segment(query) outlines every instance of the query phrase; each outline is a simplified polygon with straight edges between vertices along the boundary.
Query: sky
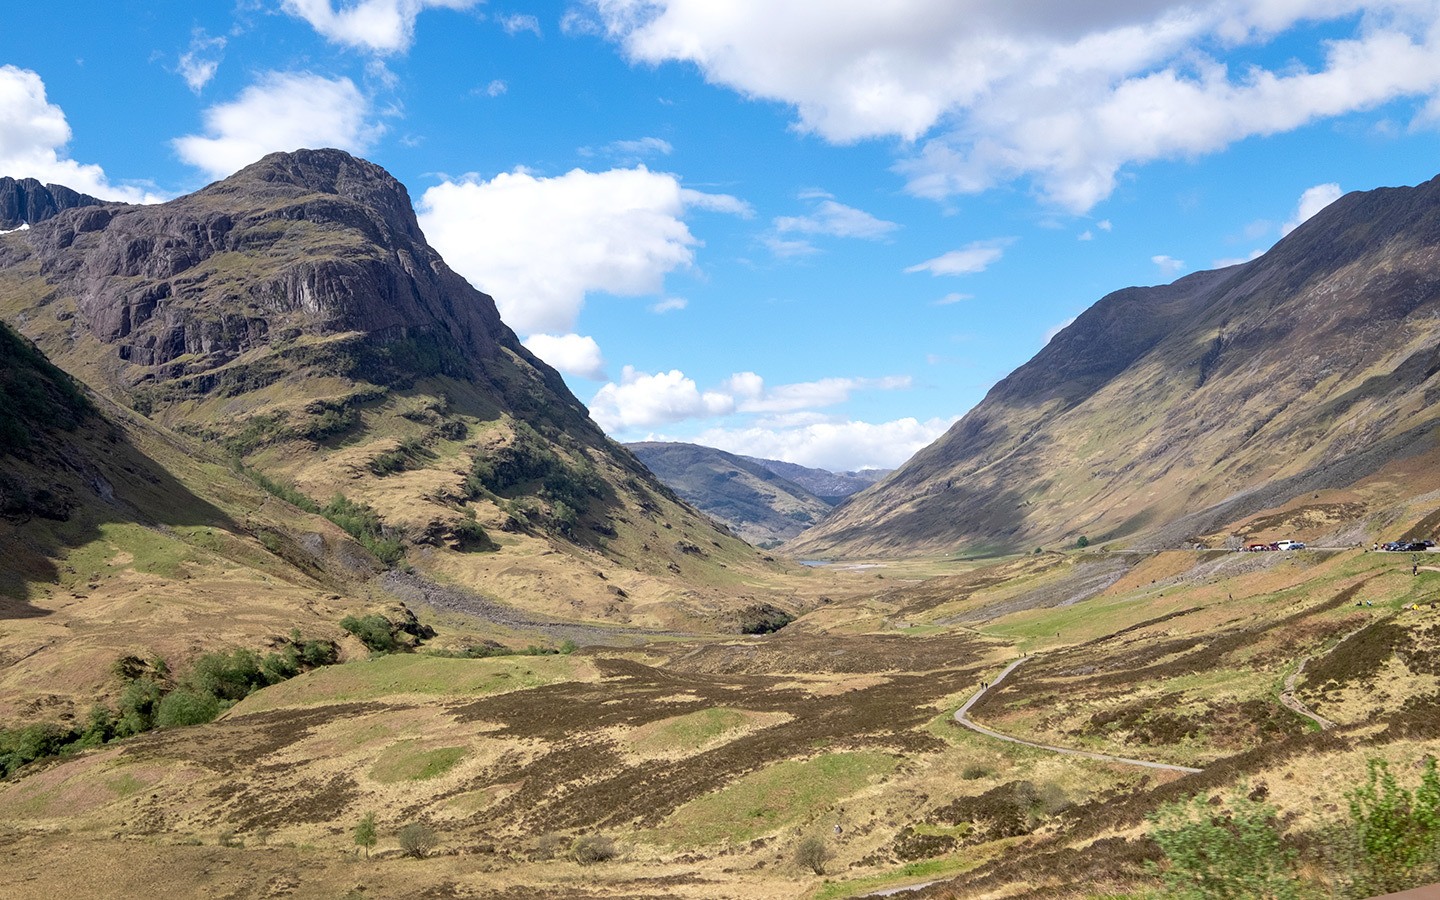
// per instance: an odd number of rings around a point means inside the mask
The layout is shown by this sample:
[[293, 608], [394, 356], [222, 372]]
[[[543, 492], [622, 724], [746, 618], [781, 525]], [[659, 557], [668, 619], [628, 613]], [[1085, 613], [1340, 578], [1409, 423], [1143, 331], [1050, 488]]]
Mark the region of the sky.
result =
[[1107, 293], [1252, 259], [1344, 192], [1423, 182], [1440, 170], [1440, 0], [1220, 0], [1191, 4], [1154, 0], [579, 0], [217, 0], [8, 3], [0, 36], [0, 175], [37, 178], [109, 199], [156, 203], [200, 188], [275, 150], [336, 146], [381, 164], [407, 186], [427, 237], [452, 267], [489, 295], [527, 347], [556, 367], [606, 431], [618, 440], [681, 440], [833, 470], [896, 466], [937, 437], [1072, 319]]

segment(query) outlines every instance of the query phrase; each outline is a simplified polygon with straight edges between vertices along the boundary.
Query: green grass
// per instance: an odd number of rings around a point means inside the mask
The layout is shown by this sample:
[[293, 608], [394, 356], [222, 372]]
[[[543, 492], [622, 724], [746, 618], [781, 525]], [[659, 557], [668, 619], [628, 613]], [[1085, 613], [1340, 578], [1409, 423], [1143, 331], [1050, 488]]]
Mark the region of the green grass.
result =
[[252, 694], [230, 711], [234, 717], [272, 709], [371, 700], [390, 696], [416, 694], [446, 698], [465, 698], [525, 689], [577, 679], [585, 663], [568, 656], [506, 657], [479, 659], [450, 659], [411, 654], [393, 654], [369, 660], [324, 667]]
[[900, 759], [887, 754], [872, 752], [842, 752], [821, 755], [804, 761], [787, 760], [745, 776], [718, 791], [685, 804], [677, 810], [651, 835], [661, 842], [677, 846], [702, 846], [722, 842], [744, 842], [812, 817], [871, 783], [873, 777], [889, 775], [896, 769]]
[[440, 776], [455, 766], [466, 754], [466, 747], [448, 747], [422, 749], [415, 740], [404, 740], [388, 747], [370, 770], [370, 778], [382, 783], [424, 780]]
[[671, 751], [693, 750], [704, 746], [729, 731], [742, 728], [750, 719], [743, 711], [718, 707], [677, 717], [661, 723], [659, 727], [634, 743], [636, 751], [645, 754], [660, 754]]
[[923, 879], [938, 879], [954, 875], [972, 868], [982, 860], [977, 858], [952, 855], [944, 857], [913, 862], [888, 872], [851, 880], [828, 882], [811, 895], [811, 900], [834, 900], [866, 894], [885, 887], [898, 886]]
[[99, 537], [71, 552], [65, 561], [75, 572], [74, 580], [78, 582], [100, 577], [109, 569], [111, 559], [121, 552], [130, 554], [132, 558], [123, 567], [142, 573], [174, 578], [182, 574], [185, 564], [202, 561], [195, 549], [178, 537], [132, 523], [113, 522], [98, 524]]

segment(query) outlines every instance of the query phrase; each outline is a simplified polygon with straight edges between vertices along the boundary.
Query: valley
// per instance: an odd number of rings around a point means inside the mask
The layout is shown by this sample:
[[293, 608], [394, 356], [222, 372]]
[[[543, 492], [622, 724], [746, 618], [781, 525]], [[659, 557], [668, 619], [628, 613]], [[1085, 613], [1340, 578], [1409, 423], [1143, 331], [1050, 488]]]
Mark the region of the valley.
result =
[[[1104, 298], [929, 449], [843, 499], [750, 460], [699, 447], [616, 444], [477, 292], [425, 243], [404, 187], [381, 168], [337, 150], [273, 154], [204, 190], [160, 205], [130, 206], [24, 185], [29, 228], [0, 234], [0, 772], [0, 827], [14, 896], [137, 895], [328, 898], [848, 898], [915, 885], [923, 897], [1149, 898], [1180, 865], [1163, 842], [1188, 797], [1243, 813], [1261, 804], [1287, 880], [1348, 897], [1382, 886], [1348, 839], [1346, 815], [1380, 764], [1413, 787], [1440, 745], [1440, 568], [1416, 552], [1368, 548], [1440, 539], [1440, 451], [1433, 434], [1436, 279], [1427, 274], [1440, 202], [1435, 185], [1338, 202], [1253, 263]], [[738, 515], [726, 525], [686, 499], [697, 483]], [[1404, 337], [1388, 342], [1352, 333], [1362, 313]], [[1282, 388], [1260, 389], [1303, 354], [1307, 367]], [[1315, 304], [1344, 287], [1345, 301], [1318, 326]], [[642, 465], [647, 453], [680, 454], [679, 463]]]

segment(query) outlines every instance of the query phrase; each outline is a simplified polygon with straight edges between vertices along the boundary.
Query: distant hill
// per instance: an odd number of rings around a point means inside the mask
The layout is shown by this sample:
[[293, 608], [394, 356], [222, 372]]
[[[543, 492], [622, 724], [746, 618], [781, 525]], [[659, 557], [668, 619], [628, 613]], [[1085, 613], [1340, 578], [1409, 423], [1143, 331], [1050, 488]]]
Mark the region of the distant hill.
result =
[[881, 484], [849, 500], [788, 548], [806, 555], [902, 555], [956, 551], [998, 551], [1073, 544], [1079, 537], [1144, 546], [1174, 546], [1199, 539], [1215, 545], [1249, 535], [1296, 536], [1350, 544], [1411, 527], [1433, 532], [1431, 492], [1440, 487], [1436, 431], [1440, 421], [1440, 179], [1412, 188], [1388, 188], [1343, 196], [1255, 260], [1220, 270], [1195, 273], [1165, 286], [1125, 288], [1101, 299], [1029, 361], [995, 386], [978, 406]]
[[883, 479], [893, 470], [889, 469], [868, 469], [846, 472], [834, 472], [827, 470], [807, 467], [787, 462], [750, 457], [741, 457], [757, 464], [805, 489], [828, 504], [833, 505]]
[[[805, 487], [776, 473], [769, 462], [731, 454], [714, 448], [679, 442], [640, 442], [626, 445], [655, 475], [688, 502], [755, 545], [771, 545], [794, 537], [821, 519], [830, 508], [830, 503], [814, 495]], [[796, 466], [803, 473], [829, 474]]]

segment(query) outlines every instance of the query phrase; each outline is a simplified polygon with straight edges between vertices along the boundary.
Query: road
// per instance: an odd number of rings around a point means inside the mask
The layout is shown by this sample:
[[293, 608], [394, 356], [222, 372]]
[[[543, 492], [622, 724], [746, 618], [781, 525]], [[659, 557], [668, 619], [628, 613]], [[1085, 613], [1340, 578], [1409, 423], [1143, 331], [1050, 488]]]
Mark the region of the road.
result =
[[1082, 757], [1102, 761], [1191, 774], [1199, 773], [1201, 769], [1157, 762], [1122, 757], [1095, 752], [1055, 746], [1027, 740], [1000, 733], [974, 722], [968, 715], [970, 709], [992, 688], [999, 684], [1018, 667], [1032, 657], [1023, 657], [1012, 663], [997, 677], [979, 690], [955, 713], [954, 718], [957, 723], [975, 732], [1000, 740], [1070, 756]]

